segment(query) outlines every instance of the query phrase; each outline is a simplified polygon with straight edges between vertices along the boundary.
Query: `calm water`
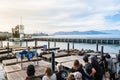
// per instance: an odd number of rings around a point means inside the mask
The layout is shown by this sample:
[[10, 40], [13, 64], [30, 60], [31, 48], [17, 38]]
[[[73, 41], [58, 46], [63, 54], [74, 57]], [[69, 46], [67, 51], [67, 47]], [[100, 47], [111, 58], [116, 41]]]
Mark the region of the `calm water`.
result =
[[[41, 37], [46, 37], [53, 38], [51, 37], [58, 38], [119, 38], [120, 40], [120, 36], [119, 35], [115, 35], [111, 34], [113, 35], [74, 35], [70, 36], [72, 35], [66, 35], [68, 36], [64, 35], [52, 36], [43, 36]], [[118, 51], [120, 48], [120, 44], [99, 44], [99, 52], [101, 50], [101, 46], [104, 46], [104, 52], [109, 53], [118, 53]], [[96, 50], [96, 44], [82, 43], [75, 43], [74, 46], [75, 48], [81, 50], [82, 48], [85, 49], [89, 49]], [[59, 47], [61, 48], [59, 49], [67, 49], [67, 43], [65, 42], [56, 42], [56, 46]], [[46, 45], [49, 43], [45, 41], [38, 41], [38, 45], [37, 43], [38, 46], [42, 45]], [[28, 42], [28, 46], [35, 46], [35, 42], [34, 41], [32, 42]], [[11, 42], [10, 41], [10, 45], [19, 45], [19, 43], [17, 42], [13, 42], [15, 43]], [[50, 47], [54, 47], [54, 43], [52, 42], [50, 42]], [[7, 41], [4, 41], [4, 46], [8, 45], [7, 44]], [[22, 46], [26, 46], [26, 43], [24, 42], [23, 41]], [[70, 47], [72, 50], [72, 43], [70, 43]], [[41, 51], [39, 50], [38, 50], [39, 52]], [[39, 37], [41, 36], [36, 36]]]

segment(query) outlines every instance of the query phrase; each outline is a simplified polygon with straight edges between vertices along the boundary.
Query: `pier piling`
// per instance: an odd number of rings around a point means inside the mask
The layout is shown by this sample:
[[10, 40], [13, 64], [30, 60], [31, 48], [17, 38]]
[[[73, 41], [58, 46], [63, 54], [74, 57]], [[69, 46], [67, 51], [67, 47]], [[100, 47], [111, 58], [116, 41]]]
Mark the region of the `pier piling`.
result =
[[26, 48], [28, 48], [28, 41], [26, 41]]
[[35, 49], [37, 46], [37, 40], [35, 40]]
[[56, 42], [54, 40], [54, 47], [56, 47]]
[[103, 52], [104, 48], [105, 47], [101, 46], [101, 54], [102, 58], [103, 56], [104, 50]]
[[72, 48], [74, 49], [74, 41], [73, 44]]
[[67, 45], [67, 50], [69, 56], [69, 42]]
[[55, 69], [55, 53], [53, 52], [51, 52], [52, 56], [51, 60], [52, 64], [52, 70], [54, 73]]
[[9, 55], [9, 42], [7, 42], [7, 49]]
[[96, 41], [96, 52], [98, 52], [98, 41]]

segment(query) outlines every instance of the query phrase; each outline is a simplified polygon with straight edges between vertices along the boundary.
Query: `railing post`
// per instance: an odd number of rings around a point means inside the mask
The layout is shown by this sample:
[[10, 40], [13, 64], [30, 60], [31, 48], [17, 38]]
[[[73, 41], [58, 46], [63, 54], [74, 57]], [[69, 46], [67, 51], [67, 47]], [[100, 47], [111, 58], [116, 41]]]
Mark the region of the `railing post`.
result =
[[55, 69], [55, 53], [53, 52], [51, 52], [52, 56], [51, 60], [52, 64], [52, 70], [54, 73]]

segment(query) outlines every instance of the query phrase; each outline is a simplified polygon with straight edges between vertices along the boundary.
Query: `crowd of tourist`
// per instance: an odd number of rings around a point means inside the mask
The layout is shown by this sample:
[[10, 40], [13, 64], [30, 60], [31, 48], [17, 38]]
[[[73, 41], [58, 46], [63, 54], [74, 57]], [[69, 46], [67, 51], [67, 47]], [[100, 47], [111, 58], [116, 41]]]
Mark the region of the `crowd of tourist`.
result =
[[[97, 57], [92, 55], [90, 56], [87, 55], [83, 57], [83, 60], [85, 64], [84, 66], [78, 61], [80, 60], [75, 60], [72, 66], [72, 69], [69, 70], [69, 72], [62, 68], [64, 67], [60, 64], [57, 64], [57, 71], [53, 72], [52, 71], [50, 67], [49, 69], [49, 67], [45, 69], [44, 74], [45, 75], [41, 78], [36, 77], [35, 74], [35, 67], [33, 65], [29, 65], [27, 69], [27, 76], [25, 80], [120, 80], [120, 79], [116, 79], [115, 76], [115, 66], [113, 62], [113, 60], [109, 54], [104, 55], [106, 56], [101, 56], [100, 60], [99, 61]], [[120, 50], [119, 53], [117, 56], [117, 59], [120, 63]], [[117, 73], [120, 74], [120, 71]]]

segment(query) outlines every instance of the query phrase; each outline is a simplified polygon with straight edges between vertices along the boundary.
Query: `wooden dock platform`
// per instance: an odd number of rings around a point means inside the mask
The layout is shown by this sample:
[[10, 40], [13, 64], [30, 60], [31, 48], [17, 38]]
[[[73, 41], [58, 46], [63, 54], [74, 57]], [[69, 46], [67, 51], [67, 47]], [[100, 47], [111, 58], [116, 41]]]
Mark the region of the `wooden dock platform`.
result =
[[[55, 53], [55, 58], [60, 57], [67, 56], [69, 54], [65, 52], [57, 52], [59, 53]], [[42, 57], [49, 60], [49, 58], [50, 60], [52, 56], [49, 52], [49, 54], [43, 54]]]
[[[2, 62], [3, 66], [11, 65], [13, 64], [22, 63], [20, 62], [22, 61], [18, 59], [17, 61], [17, 58], [13, 58], [15, 59], [3, 60]], [[22, 62], [23, 64], [25, 62], [29, 62], [28, 59], [24, 59]], [[30, 60], [32, 61], [37, 61], [36, 57], [35, 59], [34, 57], [33, 59]], [[39, 56], [38, 59], [38, 60], [42, 60], [41, 59]]]
[[[12, 65], [4, 66], [3, 68], [5, 75], [8, 80], [25, 80], [26, 76], [27, 76], [26, 72], [27, 68], [28, 65], [33, 64], [35, 67], [35, 71], [36, 69], [35, 75], [38, 77], [42, 77], [44, 74], [44, 69], [47, 67], [52, 67], [51, 63], [41, 60], [41, 62], [40, 60], [37, 66], [36, 62], [37, 63], [36, 61], [32, 62], [31, 61], [29, 62], [23, 63], [23, 66], [21, 70], [21, 68], [19, 64], [19, 63]], [[11, 59], [10, 61], [12, 61]]]
[[79, 62], [83, 65], [85, 65], [83, 60], [83, 56], [68, 56], [64, 57], [57, 58], [54, 60], [58, 63], [60, 63], [65, 67], [71, 69], [73, 64], [73, 63], [76, 59], [80, 61]]

